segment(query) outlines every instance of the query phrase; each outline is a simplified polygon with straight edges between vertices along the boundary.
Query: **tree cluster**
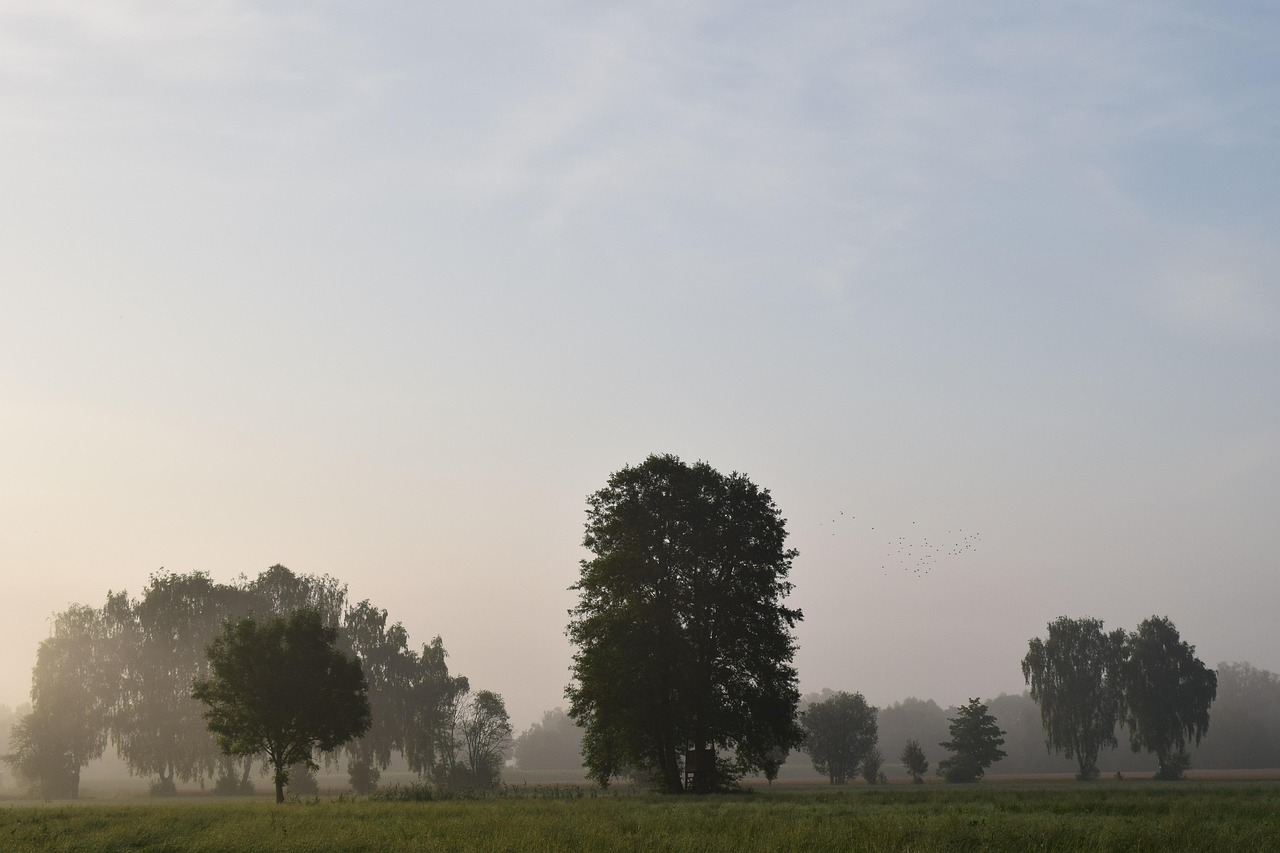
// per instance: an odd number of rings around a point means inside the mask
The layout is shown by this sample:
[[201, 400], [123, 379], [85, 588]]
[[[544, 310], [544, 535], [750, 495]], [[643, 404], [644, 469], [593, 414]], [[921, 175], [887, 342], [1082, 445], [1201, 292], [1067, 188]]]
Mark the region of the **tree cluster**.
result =
[[1188, 744], [1198, 744], [1209, 728], [1209, 711], [1217, 691], [1217, 676], [1196, 657], [1194, 647], [1182, 641], [1173, 623], [1163, 616], [1145, 619], [1134, 632], [1105, 632], [1100, 619], [1062, 617], [1049, 624], [1047, 640], [1032, 639], [1021, 666], [1033, 699], [1039, 704], [1047, 746], [1077, 760], [1081, 781], [1098, 778], [1097, 760], [1100, 749], [1117, 746], [1117, 725], [1126, 727], [1133, 751], [1145, 750], [1155, 755], [1158, 763], [1157, 779], [1179, 779], [1189, 764]]
[[[387, 612], [365, 601], [349, 606], [346, 587], [331, 577], [302, 576], [276, 564], [253, 579], [242, 577], [232, 584], [217, 584], [205, 573], [177, 574], [163, 571], [153, 576], [138, 599], [112, 591], [101, 608], [76, 605], [55, 617], [51, 635], [40, 644], [32, 679], [32, 707], [15, 725], [6, 761], [46, 797], [76, 797], [81, 768], [112, 744], [134, 774], [153, 777], [153, 793], [172, 793], [176, 783], [210, 779], [219, 793], [248, 792], [254, 754], [239, 759], [222, 751], [206, 717], [208, 706], [192, 696], [193, 685], [214, 675], [207, 651], [224, 632], [250, 618], [259, 630], [302, 609], [313, 612], [322, 629], [332, 632], [334, 648], [358, 661], [370, 710], [368, 728], [341, 746], [352, 787], [359, 792], [371, 791], [394, 753], [402, 753], [413, 771], [440, 784], [463, 779], [457, 765], [485, 769], [466, 778], [472, 785], [493, 777], [493, 760], [472, 751], [487, 747], [493, 736], [467, 741], [466, 726], [478, 712], [486, 726], [507, 716], [500, 697], [490, 694], [473, 713], [468, 679], [450, 674], [440, 637], [414, 651], [402, 624], [388, 624]], [[318, 757], [311, 753], [291, 765], [291, 790], [313, 779], [307, 766]], [[320, 755], [328, 764], [338, 762], [338, 752]], [[315, 743], [322, 752], [329, 742]]]

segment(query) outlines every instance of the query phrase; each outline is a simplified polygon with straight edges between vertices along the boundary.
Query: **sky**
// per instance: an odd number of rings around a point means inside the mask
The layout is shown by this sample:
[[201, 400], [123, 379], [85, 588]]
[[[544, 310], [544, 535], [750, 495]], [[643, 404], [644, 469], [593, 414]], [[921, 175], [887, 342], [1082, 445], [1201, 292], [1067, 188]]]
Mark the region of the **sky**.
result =
[[879, 706], [914, 695], [952, 704], [1024, 689], [1019, 660], [1057, 616], [1095, 616], [1114, 629], [1166, 614], [1207, 663], [1242, 661], [1280, 672], [1280, 244], [1280, 11], [1273, 3], [745, 2], [383, 4], [6, 0], [0, 10], [0, 703], [26, 702], [35, 651], [55, 612], [123, 590], [139, 595], [153, 571], [206, 572], [225, 583], [280, 562], [299, 573], [334, 576], [405, 625], [415, 646], [442, 635], [453, 671], [504, 695], [518, 730], [564, 701], [572, 649], [564, 635], [581, 558], [586, 498], [619, 469], [660, 452], [742, 473], [770, 491], [791, 531], [800, 688], [857, 690]]

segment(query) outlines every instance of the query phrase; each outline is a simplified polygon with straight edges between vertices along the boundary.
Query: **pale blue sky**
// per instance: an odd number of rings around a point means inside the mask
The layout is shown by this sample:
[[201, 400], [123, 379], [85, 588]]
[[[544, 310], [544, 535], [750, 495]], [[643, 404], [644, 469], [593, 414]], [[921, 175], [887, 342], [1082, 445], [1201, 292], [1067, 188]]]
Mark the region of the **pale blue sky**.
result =
[[[1271, 3], [934, 3], [388, 4], [9, 0], [0, 9], [0, 564], [6, 583], [0, 701], [22, 702], [46, 616], [74, 601], [100, 603], [109, 588], [140, 592], [152, 570], [207, 571], [222, 581], [281, 562], [300, 572], [333, 574], [404, 622], [416, 643], [442, 633], [454, 668], [506, 696], [519, 727], [561, 701], [571, 651], [562, 633], [577, 571], [585, 497], [620, 467], [661, 451], [746, 473], [773, 492], [794, 533], [802, 687], [859, 690], [880, 705], [916, 694], [948, 703], [1020, 689], [1025, 643], [1057, 615], [1096, 615], [1115, 628], [1167, 613], [1207, 661], [1242, 660], [1280, 671], [1280, 484], [1280, 14]], [[982, 539], [957, 557], [931, 549], [961, 529]], [[896, 549], [939, 554], [925, 577]]]

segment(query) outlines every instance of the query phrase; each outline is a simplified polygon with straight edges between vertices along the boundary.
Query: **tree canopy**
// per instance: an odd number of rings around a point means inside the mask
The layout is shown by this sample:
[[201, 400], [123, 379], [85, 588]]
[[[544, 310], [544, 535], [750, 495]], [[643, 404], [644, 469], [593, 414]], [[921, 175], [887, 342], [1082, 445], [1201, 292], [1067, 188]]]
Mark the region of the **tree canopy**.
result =
[[1101, 749], [1118, 745], [1115, 732], [1122, 713], [1125, 695], [1123, 668], [1126, 636], [1123, 630], [1104, 632], [1103, 621], [1091, 618], [1073, 619], [1064, 616], [1048, 624], [1048, 639], [1032, 638], [1021, 668], [1033, 699], [1038, 703], [1048, 746], [1078, 761], [1078, 780], [1098, 779], [1097, 759]]
[[209, 647], [210, 677], [196, 680], [191, 694], [209, 707], [204, 715], [222, 750], [231, 755], [265, 754], [273, 769], [277, 802], [283, 802], [291, 765], [302, 763], [315, 770], [314, 751], [330, 751], [368, 730], [371, 721], [366, 682], [358, 660], [336, 649], [337, 630], [324, 624], [320, 611], [302, 607], [286, 617], [272, 617], [261, 622], [249, 616], [228, 625]]
[[1142, 622], [1128, 638], [1129, 654], [1125, 666], [1127, 726], [1133, 751], [1144, 749], [1156, 755], [1159, 765], [1156, 778], [1179, 779], [1190, 762], [1185, 749], [1190, 741], [1198, 743], [1209, 727], [1209, 709], [1216, 695], [1217, 681], [1216, 674], [1195, 656], [1195, 647], [1182, 640], [1175, 626], [1168, 618], [1154, 616]]
[[576, 646], [569, 696], [571, 716], [584, 727], [584, 759], [590, 775], [602, 785], [631, 768], [650, 775], [663, 790], [680, 793], [686, 753], [702, 757], [693, 776], [694, 790], [709, 790], [750, 769], [776, 770], [780, 749], [797, 745], [802, 736], [794, 716], [797, 697], [793, 629], [803, 614], [782, 604], [792, 587], [787, 579], [796, 551], [786, 548], [786, 525], [769, 493], [741, 474], [723, 475], [704, 462], [689, 465], [672, 455], [656, 455], [612, 475], [606, 486], [589, 497], [583, 545], [595, 556], [582, 561], [580, 579], [574, 586], [580, 597], [566, 632]]

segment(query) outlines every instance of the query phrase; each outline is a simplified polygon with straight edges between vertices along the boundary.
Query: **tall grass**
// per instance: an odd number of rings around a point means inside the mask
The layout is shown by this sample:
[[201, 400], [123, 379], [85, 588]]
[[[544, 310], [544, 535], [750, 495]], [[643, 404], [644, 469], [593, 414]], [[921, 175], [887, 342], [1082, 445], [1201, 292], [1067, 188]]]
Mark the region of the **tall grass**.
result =
[[1263, 783], [1091, 784], [860, 787], [838, 792], [778, 792], [706, 797], [615, 796], [509, 789], [501, 798], [392, 802], [341, 799], [307, 800], [279, 807], [269, 803], [188, 800], [163, 804], [9, 806], [0, 810], [0, 850], [315, 851], [319, 850], [420, 851], [958, 851], [1077, 851], [1132, 850], [1264, 851], [1280, 850], [1280, 785]]

